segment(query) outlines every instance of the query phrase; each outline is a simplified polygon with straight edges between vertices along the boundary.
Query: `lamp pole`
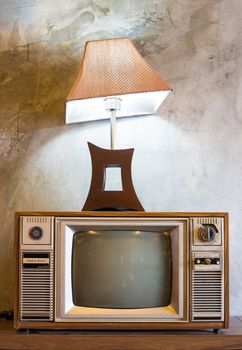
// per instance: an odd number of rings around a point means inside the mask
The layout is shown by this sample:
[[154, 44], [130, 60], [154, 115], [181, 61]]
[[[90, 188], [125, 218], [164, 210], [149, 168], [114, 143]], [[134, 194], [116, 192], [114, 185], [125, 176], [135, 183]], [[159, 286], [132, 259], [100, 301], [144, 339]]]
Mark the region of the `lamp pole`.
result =
[[116, 97], [109, 97], [111, 98], [106, 98], [104, 99], [105, 103], [105, 107], [108, 112], [109, 112], [110, 118], [110, 145], [112, 150], [114, 150], [116, 147], [116, 125], [117, 111], [120, 110], [121, 106], [121, 99]]

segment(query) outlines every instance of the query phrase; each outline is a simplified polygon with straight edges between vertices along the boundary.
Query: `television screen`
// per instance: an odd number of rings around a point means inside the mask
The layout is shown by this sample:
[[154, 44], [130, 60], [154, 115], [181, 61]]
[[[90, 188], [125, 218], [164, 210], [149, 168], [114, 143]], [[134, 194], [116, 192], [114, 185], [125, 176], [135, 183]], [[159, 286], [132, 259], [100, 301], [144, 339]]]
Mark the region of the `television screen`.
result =
[[170, 304], [171, 297], [172, 271], [172, 261], [171, 240], [169, 232], [159, 232], [128, 230], [97, 230], [95, 231], [75, 232], [72, 244], [72, 285], [73, 303], [77, 306], [119, 309], [149, 308], [167, 306]]

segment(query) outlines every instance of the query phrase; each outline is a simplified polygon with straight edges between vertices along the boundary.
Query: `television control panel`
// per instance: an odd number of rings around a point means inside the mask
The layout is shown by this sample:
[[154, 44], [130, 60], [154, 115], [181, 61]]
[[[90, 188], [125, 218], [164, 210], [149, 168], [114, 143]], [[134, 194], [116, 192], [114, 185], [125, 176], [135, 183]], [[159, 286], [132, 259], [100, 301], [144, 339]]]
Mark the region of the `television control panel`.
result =
[[28, 320], [53, 321], [54, 317], [54, 307], [53, 303], [54, 299], [54, 217], [24, 216], [20, 217], [20, 239], [19, 243], [20, 247], [19, 257], [20, 263], [20, 272], [19, 276], [20, 280], [20, 296], [19, 300], [20, 306], [20, 319], [23, 321]]
[[221, 247], [223, 243], [224, 227], [224, 223], [223, 218], [218, 217], [214, 217], [208, 218], [210, 217], [202, 218], [191, 218], [190, 223], [191, 240], [192, 250], [214, 250], [220, 249], [217, 247]]
[[191, 263], [190, 283], [191, 294], [191, 319], [194, 321], [215, 320], [224, 320], [224, 223], [223, 218], [215, 217], [198, 218], [191, 218], [190, 224], [191, 256], [190, 254]]

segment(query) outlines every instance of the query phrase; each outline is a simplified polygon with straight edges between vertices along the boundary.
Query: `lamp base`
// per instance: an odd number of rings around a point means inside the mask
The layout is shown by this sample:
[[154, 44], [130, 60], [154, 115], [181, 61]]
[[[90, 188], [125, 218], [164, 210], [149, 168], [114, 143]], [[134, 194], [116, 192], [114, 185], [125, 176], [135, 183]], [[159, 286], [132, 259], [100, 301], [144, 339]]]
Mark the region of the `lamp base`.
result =
[[[140, 211], [144, 211], [144, 210], [137, 196], [132, 182], [131, 169], [131, 163], [134, 149], [115, 150], [103, 149], [94, 145], [94, 144], [88, 142], [88, 145], [92, 162], [92, 177], [89, 192], [85, 203], [82, 210], [84, 211], [113, 210]], [[122, 190], [105, 190], [105, 176], [106, 168], [110, 167], [117, 167], [121, 168], [121, 172]]]

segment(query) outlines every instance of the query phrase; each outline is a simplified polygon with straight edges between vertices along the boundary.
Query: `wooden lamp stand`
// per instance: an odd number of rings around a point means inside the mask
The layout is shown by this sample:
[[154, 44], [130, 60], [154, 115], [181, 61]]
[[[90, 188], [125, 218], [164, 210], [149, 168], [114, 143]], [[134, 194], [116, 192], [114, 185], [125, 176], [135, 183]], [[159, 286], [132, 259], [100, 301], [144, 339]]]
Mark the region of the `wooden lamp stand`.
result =
[[[140, 211], [144, 211], [144, 210], [137, 196], [132, 182], [131, 169], [131, 163], [134, 149], [125, 149], [121, 150], [105, 149], [98, 147], [93, 144], [88, 142], [88, 145], [91, 156], [92, 164], [92, 177], [89, 192], [85, 203], [82, 210], [84, 211], [103, 210], [119, 210]], [[109, 190], [105, 190], [105, 172], [107, 167], [121, 167], [121, 172], [122, 190], [118, 191]]]

